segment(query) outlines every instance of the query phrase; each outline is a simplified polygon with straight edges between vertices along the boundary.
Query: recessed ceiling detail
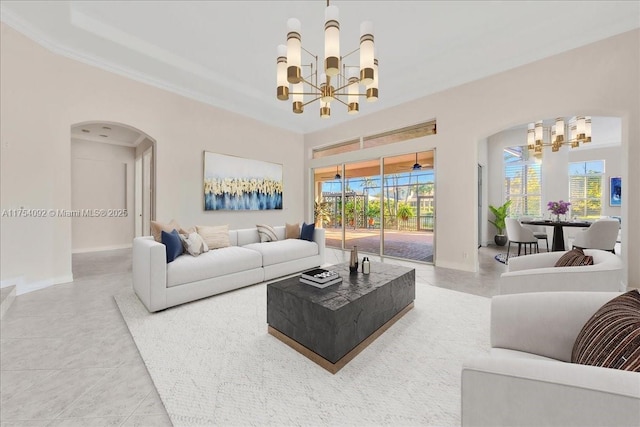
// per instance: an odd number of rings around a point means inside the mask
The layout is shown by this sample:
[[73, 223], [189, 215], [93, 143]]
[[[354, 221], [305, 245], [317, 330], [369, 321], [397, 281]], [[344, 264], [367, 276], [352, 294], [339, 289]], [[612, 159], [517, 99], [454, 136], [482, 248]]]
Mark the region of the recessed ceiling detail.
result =
[[[323, 28], [325, 1], [223, 2], [140, 1], [134, 2], [4, 1], [0, 2], [0, 18], [6, 23], [54, 52], [169, 91], [276, 126], [301, 133], [312, 132], [352, 120], [349, 114], [336, 115], [329, 121], [321, 120], [314, 114], [292, 115], [290, 105], [274, 98], [274, 47], [283, 42], [287, 18], [295, 16], [303, 23], [305, 49], [315, 52], [323, 51]], [[344, 42], [358, 40], [360, 20], [375, 21], [377, 55], [384, 60], [384, 94], [377, 103], [369, 103], [359, 113], [363, 116], [560, 53], [640, 27], [640, 1], [600, 1], [580, 2], [580, 8], [572, 1], [545, 2], [495, 1], [460, 2], [378, 1], [365, 2], [354, 1], [335, 1], [340, 8], [340, 37]], [[251, 29], [238, 32], [238, 22], [246, 23]], [[569, 22], [580, 22], [579, 32], [573, 25]]]

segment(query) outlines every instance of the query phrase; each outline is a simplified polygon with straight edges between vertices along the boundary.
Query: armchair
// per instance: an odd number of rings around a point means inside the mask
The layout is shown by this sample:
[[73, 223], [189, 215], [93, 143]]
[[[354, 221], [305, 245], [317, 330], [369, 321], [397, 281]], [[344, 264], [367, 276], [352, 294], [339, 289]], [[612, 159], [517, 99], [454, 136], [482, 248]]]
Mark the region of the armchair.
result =
[[574, 341], [585, 323], [602, 305], [620, 294], [607, 292], [554, 292], [496, 296], [492, 299], [491, 318], [491, 351], [489, 356], [477, 357], [464, 363], [462, 371], [462, 426], [640, 426], [640, 374], [628, 371], [570, 363]]
[[603, 218], [596, 221], [588, 228], [577, 232], [573, 242], [573, 247], [605, 250], [615, 253], [614, 249], [619, 233], [620, 223], [617, 219], [607, 218]]
[[500, 280], [500, 294], [508, 294], [534, 292], [570, 291], [590, 291], [613, 292], [626, 290], [626, 286], [622, 281], [622, 273], [623, 265], [622, 261], [617, 255], [601, 250], [587, 250], [583, 252], [593, 257], [594, 264], [587, 266], [553, 267], [559, 258], [567, 252], [553, 252], [534, 254], [529, 256], [512, 258], [507, 266], [508, 271], [502, 274]]

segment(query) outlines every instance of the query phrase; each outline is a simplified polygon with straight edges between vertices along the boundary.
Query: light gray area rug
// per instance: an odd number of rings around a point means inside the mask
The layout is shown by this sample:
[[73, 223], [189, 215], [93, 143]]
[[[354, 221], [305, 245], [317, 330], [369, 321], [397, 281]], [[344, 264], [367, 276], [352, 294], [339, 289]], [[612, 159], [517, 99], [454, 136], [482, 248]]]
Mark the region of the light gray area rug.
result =
[[260, 284], [169, 309], [155, 314], [148, 313], [132, 291], [128, 290], [115, 298], [173, 424], [177, 426], [213, 425], [338, 425], [342, 426], [387, 425], [400, 426], [419, 425], [441, 426], [460, 425], [460, 383], [462, 362], [468, 358], [488, 352], [490, 299], [417, 283], [415, 307], [334, 376], [267, 333], [266, 314], [266, 284]]

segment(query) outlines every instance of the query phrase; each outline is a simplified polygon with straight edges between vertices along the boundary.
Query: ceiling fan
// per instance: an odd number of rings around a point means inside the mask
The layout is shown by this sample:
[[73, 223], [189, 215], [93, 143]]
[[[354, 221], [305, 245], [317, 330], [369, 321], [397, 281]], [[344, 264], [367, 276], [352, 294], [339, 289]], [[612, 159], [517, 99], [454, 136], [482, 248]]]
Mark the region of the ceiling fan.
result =
[[415, 163], [412, 167], [412, 170], [417, 171], [415, 170], [420, 170], [422, 167], [422, 165], [418, 163], [418, 155], [416, 152], [415, 157]]

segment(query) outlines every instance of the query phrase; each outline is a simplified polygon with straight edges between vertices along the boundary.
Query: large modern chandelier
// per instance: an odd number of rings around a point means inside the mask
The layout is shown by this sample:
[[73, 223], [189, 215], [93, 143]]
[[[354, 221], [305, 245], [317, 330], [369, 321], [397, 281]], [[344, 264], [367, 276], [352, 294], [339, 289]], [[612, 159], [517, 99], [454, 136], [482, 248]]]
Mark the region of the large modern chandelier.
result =
[[[277, 70], [277, 99], [284, 101], [289, 100], [291, 94], [293, 113], [302, 114], [305, 106], [316, 101], [320, 100], [320, 117], [329, 119], [331, 112], [331, 102], [337, 101], [345, 105], [349, 114], [357, 114], [359, 110], [359, 98], [365, 95], [367, 102], [375, 102], [378, 98], [378, 61], [375, 57], [373, 29], [373, 24], [367, 20], [360, 25], [360, 47], [343, 56], [340, 55], [339, 26], [339, 14], [337, 6], [330, 6], [328, 0], [325, 11], [324, 64], [324, 72], [319, 74], [318, 56], [303, 48], [301, 40], [301, 22], [295, 18], [289, 18], [288, 23], [287, 45], [278, 45]], [[359, 51], [360, 58], [359, 65], [350, 65], [344, 60]], [[307, 64], [302, 63], [302, 52], [311, 57], [311, 62]], [[305, 102], [305, 96], [311, 96], [312, 99]]]
[[[549, 128], [545, 128], [542, 121], [528, 124], [527, 143], [528, 149], [538, 154], [542, 153], [543, 147], [547, 146], [551, 147], [552, 152], [558, 152], [563, 145], [568, 145], [574, 148], [580, 147], [580, 143], [586, 143], [591, 142], [591, 117], [587, 116], [577, 116], [568, 120], [561, 118], [556, 118], [554, 125]], [[545, 141], [545, 133], [550, 135], [550, 141]]]

